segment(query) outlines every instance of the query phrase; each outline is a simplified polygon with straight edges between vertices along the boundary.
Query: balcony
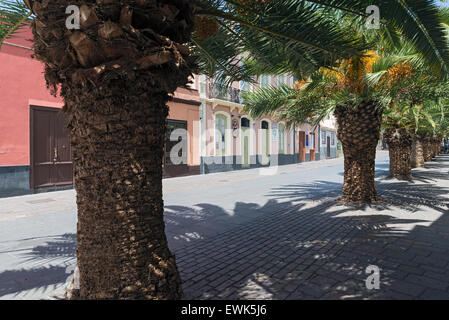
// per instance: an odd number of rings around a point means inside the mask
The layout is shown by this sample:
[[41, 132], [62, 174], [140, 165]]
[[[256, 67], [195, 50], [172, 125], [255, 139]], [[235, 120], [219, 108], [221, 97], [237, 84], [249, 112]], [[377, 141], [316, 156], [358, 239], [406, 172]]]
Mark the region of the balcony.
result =
[[235, 88], [223, 86], [223, 85], [217, 83], [209, 82], [207, 87], [207, 97], [210, 99], [218, 99], [231, 102], [241, 104], [242, 100], [240, 96], [241, 92], [241, 90]]

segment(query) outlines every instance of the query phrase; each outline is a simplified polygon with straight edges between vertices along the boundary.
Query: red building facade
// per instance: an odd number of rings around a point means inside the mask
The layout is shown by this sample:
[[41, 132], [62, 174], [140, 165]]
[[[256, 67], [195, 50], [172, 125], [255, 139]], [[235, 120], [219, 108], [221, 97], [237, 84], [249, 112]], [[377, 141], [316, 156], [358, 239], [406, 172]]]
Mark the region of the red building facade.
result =
[[[62, 188], [64, 186], [72, 187], [72, 170], [70, 145], [68, 133], [65, 129], [65, 116], [60, 111], [63, 105], [62, 98], [52, 96], [46, 86], [44, 75], [44, 65], [32, 57], [32, 35], [29, 29], [25, 29], [13, 38], [7, 40], [3, 45], [0, 52], [0, 66], [2, 73], [0, 80], [0, 197], [5, 196], [30, 193], [42, 190]], [[180, 88], [169, 103], [170, 111], [168, 119], [168, 127], [182, 127], [188, 131], [187, 156], [184, 163], [175, 167], [168, 163], [164, 163], [164, 173], [167, 177], [199, 173], [199, 139], [193, 139], [194, 131], [200, 131], [194, 126], [199, 124], [199, 109], [200, 103], [198, 91], [192, 89]]]

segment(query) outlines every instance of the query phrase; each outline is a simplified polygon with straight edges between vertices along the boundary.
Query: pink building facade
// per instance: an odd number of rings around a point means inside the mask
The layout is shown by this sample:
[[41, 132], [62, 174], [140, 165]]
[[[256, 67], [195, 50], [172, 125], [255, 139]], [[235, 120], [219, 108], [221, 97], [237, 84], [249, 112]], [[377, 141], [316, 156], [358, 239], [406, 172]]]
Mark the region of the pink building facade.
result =
[[204, 76], [199, 76], [197, 83], [202, 103], [200, 111], [201, 125], [201, 173], [207, 173], [290, 164], [319, 159], [319, 149], [318, 128], [313, 129], [311, 125], [306, 123], [295, 128], [270, 116], [264, 116], [257, 119], [252, 118], [245, 112], [240, 93], [244, 90], [252, 90], [253, 86], [276, 85], [281, 82], [293, 86], [293, 77], [268, 76], [258, 79], [259, 84], [234, 83], [232, 88], [223, 88]]

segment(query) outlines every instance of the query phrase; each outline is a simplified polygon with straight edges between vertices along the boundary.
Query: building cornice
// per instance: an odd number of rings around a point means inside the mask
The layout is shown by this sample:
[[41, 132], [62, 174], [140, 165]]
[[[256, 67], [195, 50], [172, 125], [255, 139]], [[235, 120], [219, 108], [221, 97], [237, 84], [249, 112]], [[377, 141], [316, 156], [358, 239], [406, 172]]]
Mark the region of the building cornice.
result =
[[206, 98], [205, 101], [210, 103], [212, 104], [212, 108], [214, 111], [216, 107], [220, 105], [221, 106], [229, 107], [231, 113], [232, 111], [236, 109], [240, 112], [243, 109], [244, 105], [239, 103], [232, 102], [224, 100], [212, 98], [213, 99]]
[[182, 103], [192, 105], [200, 106], [201, 104], [201, 102], [197, 100], [192, 100], [184, 99], [175, 97], [170, 100], [170, 101], [178, 103]]

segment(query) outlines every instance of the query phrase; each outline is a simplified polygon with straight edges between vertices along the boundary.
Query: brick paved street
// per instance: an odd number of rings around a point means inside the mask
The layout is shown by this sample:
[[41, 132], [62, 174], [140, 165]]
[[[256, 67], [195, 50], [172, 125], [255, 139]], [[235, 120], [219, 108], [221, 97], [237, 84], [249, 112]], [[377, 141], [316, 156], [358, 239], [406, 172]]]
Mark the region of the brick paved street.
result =
[[[164, 181], [167, 233], [170, 245], [176, 255], [183, 282], [185, 299], [449, 299], [449, 156], [439, 157], [437, 162], [426, 163], [426, 169], [413, 170], [414, 180], [405, 182], [387, 178], [388, 170], [388, 158], [384, 152], [379, 152], [376, 165], [376, 183], [384, 202], [371, 206], [348, 206], [336, 201], [341, 192], [343, 164], [341, 159], [330, 160], [280, 167], [275, 176], [260, 176], [258, 169], [202, 176], [168, 179]], [[0, 299], [44, 299], [60, 296], [74, 260], [76, 244], [76, 210], [73, 190], [52, 193], [0, 199]], [[365, 285], [366, 269], [370, 264], [380, 267], [380, 289], [367, 290]]]

